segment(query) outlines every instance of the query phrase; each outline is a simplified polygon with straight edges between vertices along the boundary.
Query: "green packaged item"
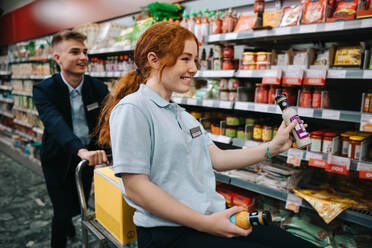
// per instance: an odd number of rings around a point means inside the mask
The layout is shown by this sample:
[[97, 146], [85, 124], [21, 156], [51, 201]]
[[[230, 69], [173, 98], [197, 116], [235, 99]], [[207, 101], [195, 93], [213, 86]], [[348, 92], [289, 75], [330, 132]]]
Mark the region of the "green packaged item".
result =
[[230, 127], [232, 126], [228, 127], [228, 125], [225, 129], [225, 136], [231, 137], [234, 138], [237, 136], [237, 131], [236, 127]]
[[312, 224], [304, 218], [299, 218], [297, 214], [295, 216], [288, 218], [285, 224], [286, 231], [287, 231], [298, 237], [302, 238], [310, 242], [319, 247], [324, 247], [322, 248], [331, 247], [331, 241], [328, 233], [325, 229]]
[[239, 139], [246, 140], [247, 138], [247, 136], [245, 132], [244, 127], [240, 127], [237, 132], [237, 138]]
[[237, 117], [231, 116], [227, 116], [226, 119], [226, 124], [230, 126], [239, 126], [240, 124], [239, 118]]

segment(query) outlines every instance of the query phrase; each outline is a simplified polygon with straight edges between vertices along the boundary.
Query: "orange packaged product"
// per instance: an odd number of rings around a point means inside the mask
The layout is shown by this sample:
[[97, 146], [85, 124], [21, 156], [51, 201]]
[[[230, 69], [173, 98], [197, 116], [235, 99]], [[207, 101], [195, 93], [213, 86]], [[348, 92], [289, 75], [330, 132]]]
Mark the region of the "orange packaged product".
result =
[[238, 206], [242, 207], [246, 210], [250, 212], [250, 211], [254, 211], [256, 210], [255, 207], [256, 195], [253, 193], [237, 189], [237, 191], [232, 193], [232, 205], [234, 206]]
[[268, 12], [264, 12], [263, 15], [263, 26], [266, 27], [270, 27], [275, 28], [279, 26], [282, 10], [278, 10], [276, 11]]
[[342, 18], [352, 17], [352, 19], [354, 19], [356, 11], [358, 4], [358, 0], [341, 0], [337, 2], [337, 6], [335, 11], [333, 15], [333, 17], [340, 18], [344, 19]]
[[220, 194], [225, 198], [226, 204], [228, 207], [232, 207], [232, 200], [233, 192], [229, 189], [228, 188], [223, 186], [224, 185], [219, 185], [221, 186], [217, 186], [216, 191]]
[[239, 17], [238, 21], [234, 29], [234, 32], [242, 32], [250, 30], [254, 27], [257, 21], [257, 13], [253, 13], [251, 14], [243, 15]]
[[280, 24], [281, 27], [290, 26], [295, 26], [299, 24], [300, 19], [302, 11], [302, 7], [303, 8], [301, 4], [297, 5], [294, 5], [285, 7], [284, 6], [281, 19]]
[[301, 21], [301, 24], [306, 24], [321, 23], [325, 21], [325, 14], [327, 2], [327, 0], [306, 0], [304, 4], [304, 9]]

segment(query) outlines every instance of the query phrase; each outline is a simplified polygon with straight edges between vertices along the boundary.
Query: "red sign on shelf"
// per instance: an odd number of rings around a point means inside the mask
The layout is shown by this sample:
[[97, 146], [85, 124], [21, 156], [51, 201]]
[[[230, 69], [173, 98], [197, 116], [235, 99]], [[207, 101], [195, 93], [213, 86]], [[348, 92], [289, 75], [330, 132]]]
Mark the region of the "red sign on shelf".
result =
[[283, 80], [283, 84], [288, 85], [302, 85], [303, 76], [304, 74], [304, 70], [302, 69], [289, 69], [291, 70], [286, 70], [284, 71]]
[[324, 86], [327, 72], [326, 70], [306, 70], [305, 69], [303, 85], [317, 85]]
[[311, 166], [321, 168], [326, 168], [328, 166], [328, 162], [325, 160], [314, 158], [309, 158], [309, 164], [308, 162], [309, 166]]
[[332, 155], [328, 157], [328, 165], [325, 170], [329, 172], [346, 175], [350, 174], [349, 173], [349, 171], [351, 160], [348, 158], [343, 157], [339, 156]]
[[358, 172], [359, 170], [359, 178], [364, 179], [368, 179], [372, 180], [372, 164], [367, 162], [358, 162], [357, 167]]
[[364, 179], [368, 179], [372, 180], [372, 171], [359, 171], [359, 178]]
[[267, 85], [280, 85], [281, 81], [282, 74], [282, 70], [281, 69], [277, 69], [275, 70], [267, 70], [264, 74], [262, 78], [262, 84]]
[[348, 175], [349, 174], [349, 170], [347, 166], [343, 165], [329, 164], [326, 169], [326, 171], [338, 174]]

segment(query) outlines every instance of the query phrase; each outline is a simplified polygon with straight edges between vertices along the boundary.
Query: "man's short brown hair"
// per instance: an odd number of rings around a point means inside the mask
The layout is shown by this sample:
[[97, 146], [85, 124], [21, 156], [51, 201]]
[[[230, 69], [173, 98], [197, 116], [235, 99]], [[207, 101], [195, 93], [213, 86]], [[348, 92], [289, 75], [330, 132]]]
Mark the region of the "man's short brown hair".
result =
[[55, 34], [52, 38], [51, 46], [53, 48], [58, 44], [63, 41], [72, 39], [73, 40], [79, 41], [83, 43], [87, 38], [85, 35], [79, 32], [72, 30], [65, 30]]

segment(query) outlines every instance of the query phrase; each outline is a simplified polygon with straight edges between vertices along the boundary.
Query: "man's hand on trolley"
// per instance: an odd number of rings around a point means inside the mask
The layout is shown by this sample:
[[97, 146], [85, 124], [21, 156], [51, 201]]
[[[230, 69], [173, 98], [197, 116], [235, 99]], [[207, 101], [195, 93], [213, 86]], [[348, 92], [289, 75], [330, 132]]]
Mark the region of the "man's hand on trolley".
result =
[[105, 151], [103, 150], [88, 151], [87, 149], [83, 148], [79, 150], [77, 154], [82, 160], [86, 160], [89, 161], [89, 166], [93, 166], [105, 163], [107, 165], [111, 164], [107, 158]]

